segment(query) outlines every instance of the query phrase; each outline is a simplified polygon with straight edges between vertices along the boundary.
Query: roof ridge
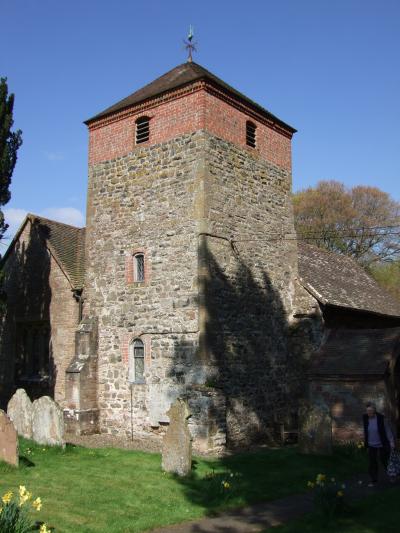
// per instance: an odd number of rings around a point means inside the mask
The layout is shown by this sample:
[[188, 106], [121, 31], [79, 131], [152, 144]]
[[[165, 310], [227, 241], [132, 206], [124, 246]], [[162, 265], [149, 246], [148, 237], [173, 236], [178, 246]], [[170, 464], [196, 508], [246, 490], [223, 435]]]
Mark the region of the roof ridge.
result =
[[260, 114], [266, 116], [270, 121], [275, 122], [285, 129], [292, 133], [297, 132], [294, 128], [279, 118], [264, 107], [245, 95], [201, 65], [194, 62], [185, 62], [171, 69], [147, 84], [138, 89], [124, 98], [88, 119], [84, 121], [87, 126], [98, 120], [104, 119], [118, 113], [143, 103], [203, 80], [207, 80], [212, 85], [216, 85], [232, 97], [240, 101]]
[[39, 219], [43, 221], [47, 221], [51, 223], [65, 226], [70, 227], [77, 230], [81, 230], [85, 228], [85, 226], [80, 227], [69, 224], [52, 219], [50, 219], [41, 215], [37, 215], [33, 213], [27, 213], [26, 217], [29, 218], [33, 217]]

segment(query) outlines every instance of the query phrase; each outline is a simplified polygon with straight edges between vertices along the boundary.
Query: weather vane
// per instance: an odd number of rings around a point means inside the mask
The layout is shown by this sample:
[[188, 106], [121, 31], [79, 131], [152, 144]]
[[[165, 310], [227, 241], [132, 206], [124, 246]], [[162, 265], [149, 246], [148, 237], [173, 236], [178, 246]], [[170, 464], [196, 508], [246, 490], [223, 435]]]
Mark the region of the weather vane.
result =
[[194, 32], [192, 25], [190, 25], [187, 40], [184, 40], [185, 47], [188, 52], [188, 62], [192, 62], [192, 52], [197, 51], [196, 48], [196, 44], [198, 43], [193, 42]]

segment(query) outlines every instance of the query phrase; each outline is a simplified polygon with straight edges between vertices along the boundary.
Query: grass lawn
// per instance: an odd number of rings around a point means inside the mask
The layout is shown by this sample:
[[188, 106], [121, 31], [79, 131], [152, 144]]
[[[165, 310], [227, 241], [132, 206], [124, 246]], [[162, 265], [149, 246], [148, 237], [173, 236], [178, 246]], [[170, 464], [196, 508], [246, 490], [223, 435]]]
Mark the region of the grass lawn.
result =
[[334, 520], [329, 525], [321, 519], [318, 515], [314, 513], [297, 520], [293, 521], [285, 526], [281, 526], [267, 530], [270, 533], [317, 533], [323, 532], [326, 533], [398, 533], [400, 530], [400, 488], [395, 488], [386, 491], [380, 494], [372, 495], [356, 504], [352, 504], [348, 512], [342, 518]]
[[[56, 528], [57, 533], [66, 532], [108, 533], [137, 532], [156, 527], [202, 517], [224, 508], [241, 506], [259, 501], [274, 499], [290, 494], [304, 491], [307, 481], [322, 472], [342, 480], [366, 468], [364, 455], [344, 449], [338, 450], [333, 457], [300, 456], [294, 448], [268, 450], [232, 456], [217, 460], [195, 458], [193, 475], [183, 480], [162, 472], [160, 455], [148, 453], [106, 448], [92, 449], [70, 446], [65, 449], [42, 447], [21, 439], [20, 446], [21, 460], [19, 470], [0, 462], [0, 495], [10, 489], [17, 490], [19, 485], [25, 485], [35, 496], [40, 496], [43, 502], [43, 508], [35, 517]], [[227, 481], [230, 487], [223, 490], [222, 481]]]

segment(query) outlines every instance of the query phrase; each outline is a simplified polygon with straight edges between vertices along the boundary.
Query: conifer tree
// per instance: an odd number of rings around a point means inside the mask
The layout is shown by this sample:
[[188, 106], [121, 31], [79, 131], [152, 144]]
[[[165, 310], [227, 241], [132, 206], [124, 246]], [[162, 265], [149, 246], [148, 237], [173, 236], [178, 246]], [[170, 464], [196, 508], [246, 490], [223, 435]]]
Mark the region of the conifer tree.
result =
[[1, 239], [8, 226], [5, 222], [3, 213], [1, 207], [9, 202], [11, 194], [9, 189], [11, 182], [11, 178], [17, 159], [17, 152], [22, 143], [22, 133], [20, 130], [12, 131], [13, 122], [14, 94], [8, 94], [7, 78], [0, 78], [0, 239]]

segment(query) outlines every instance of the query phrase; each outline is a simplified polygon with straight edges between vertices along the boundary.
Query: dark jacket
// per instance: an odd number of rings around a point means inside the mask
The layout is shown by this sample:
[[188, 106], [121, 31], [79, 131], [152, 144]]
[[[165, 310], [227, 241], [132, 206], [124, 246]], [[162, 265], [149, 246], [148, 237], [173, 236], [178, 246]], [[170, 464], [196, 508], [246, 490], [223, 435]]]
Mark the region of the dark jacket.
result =
[[[379, 436], [383, 446], [388, 447], [390, 446], [389, 439], [385, 427], [385, 420], [384, 415], [380, 414], [381, 413], [376, 413], [377, 420], [377, 424]], [[363, 414], [364, 434], [364, 442], [366, 449], [369, 445], [368, 440], [368, 436], [369, 418], [367, 414]]]

